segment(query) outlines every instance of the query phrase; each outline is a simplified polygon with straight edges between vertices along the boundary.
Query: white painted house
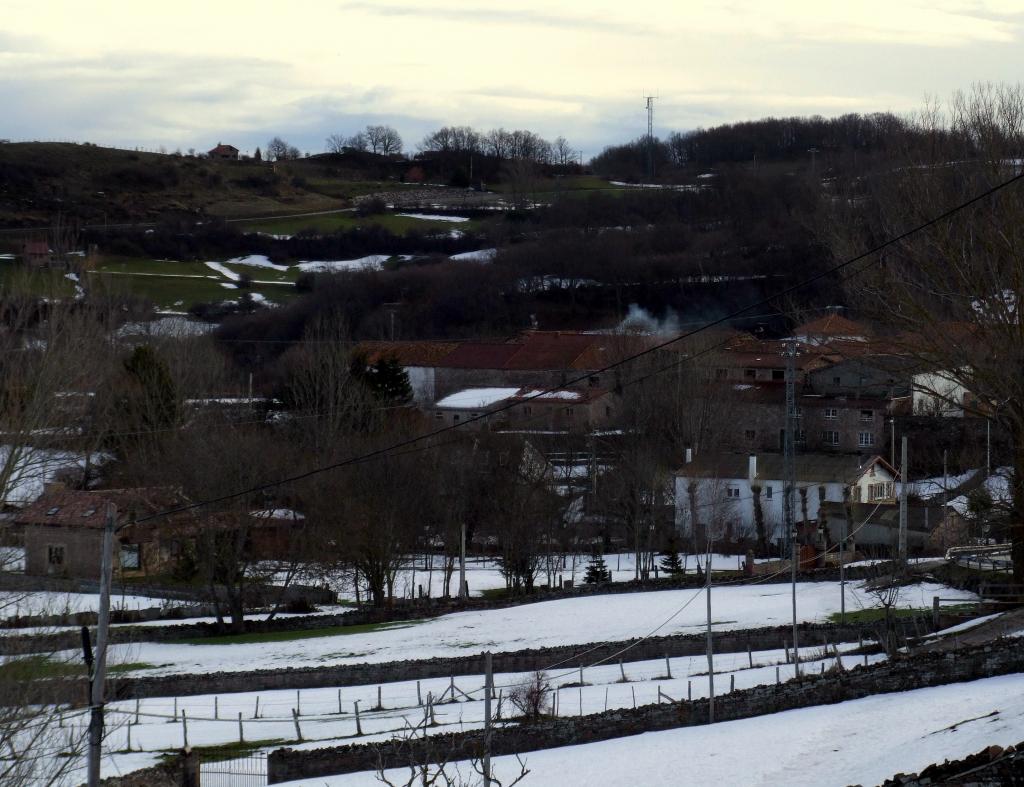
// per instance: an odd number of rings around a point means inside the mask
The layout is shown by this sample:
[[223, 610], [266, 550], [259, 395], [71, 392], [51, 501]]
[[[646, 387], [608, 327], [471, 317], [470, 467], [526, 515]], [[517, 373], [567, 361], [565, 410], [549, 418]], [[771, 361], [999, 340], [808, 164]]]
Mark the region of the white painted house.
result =
[[[777, 540], [783, 536], [784, 510], [783, 456], [779, 454], [708, 454], [689, 461], [675, 471], [675, 520], [677, 529], [684, 536], [694, 535], [694, 522], [699, 532], [723, 533], [729, 524], [734, 535], [755, 532], [755, 508], [759, 499], [769, 540]], [[853, 502], [893, 501], [897, 473], [881, 456], [863, 457], [852, 455], [818, 454], [801, 454], [795, 457], [796, 488], [793, 501], [794, 519], [796, 523], [817, 521], [820, 504], [825, 501], [842, 502], [847, 492]]]

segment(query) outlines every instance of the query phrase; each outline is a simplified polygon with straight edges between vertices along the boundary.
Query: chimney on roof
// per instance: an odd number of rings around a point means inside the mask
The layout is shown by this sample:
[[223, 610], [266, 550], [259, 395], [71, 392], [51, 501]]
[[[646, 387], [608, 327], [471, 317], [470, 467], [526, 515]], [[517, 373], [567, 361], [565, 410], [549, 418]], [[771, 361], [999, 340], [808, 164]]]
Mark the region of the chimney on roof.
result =
[[685, 463], [687, 464], [692, 463], [693, 459], [693, 450], [690, 446], [685, 449]]
[[748, 472], [749, 480], [754, 480], [757, 475], [757, 458], [756, 454], [752, 453], [748, 457]]

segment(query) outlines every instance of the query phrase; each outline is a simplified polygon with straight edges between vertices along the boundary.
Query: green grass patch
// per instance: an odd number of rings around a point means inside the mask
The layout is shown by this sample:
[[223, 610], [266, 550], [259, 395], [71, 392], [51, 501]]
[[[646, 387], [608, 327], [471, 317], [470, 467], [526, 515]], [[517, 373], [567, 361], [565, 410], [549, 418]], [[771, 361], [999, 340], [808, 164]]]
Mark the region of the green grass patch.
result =
[[[883, 622], [885, 618], [885, 610], [878, 607], [873, 607], [852, 611], [848, 610], [845, 614], [846, 623], [857, 624], [869, 624]], [[932, 612], [932, 608], [901, 608], [890, 611], [893, 617], [899, 619], [905, 619], [926, 616], [930, 618]], [[940, 607], [943, 613], [958, 612], [968, 612], [976, 609], [974, 604], [966, 603]], [[840, 623], [841, 615], [838, 611], [829, 615], [828, 620], [832, 623]]]
[[58, 268], [37, 269], [15, 261], [5, 259], [0, 261], [0, 291], [24, 293], [40, 297], [61, 298], [74, 296], [74, 282], [66, 278], [66, 270]]
[[[201, 762], [217, 762], [246, 757], [261, 749], [268, 748], [277, 748], [287, 743], [285, 739], [273, 738], [242, 742], [236, 742], [217, 745], [199, 746], [190, 747], [196, 753]], [[180, 751], [176, 749], [166, 751], [160, 758], [164, 760], [179, 757]]]
[[[56, 661], [44, 655], [35, 655], [11, 660], [0, 665], [0, 681], [17, 680], [21, 681], [51, 678], [62, 678], [83, 677], [87, 675], [85, 664], [80, 661]], [[118, 674], [137, 670], [152, 669], [157, 665], [143, 662], [107, 664], [107, 674]]]
[[[88, 276], [102, 276], [112, 292], [130, 292], [150, 300], [160, 309], [185, 312], [194, 304], [238, 299], [245, 290], [222, 286], [234, 282], [201, 262], [165, 260], [123, 257], [105, 257]], [[245, 274], [253, 279], [271, 282], [267, 284], [254, 284], [248, 289], [274, 303], [283, 303], [298, 294], [291, 286], [298, 277], [299, 271], [295, 268], [285, 271], [242, 265], [228, 265], [228, 269], [239, 274]]]
[[411, 620], [381, 623], [325, 627], [316, 629], [230, 634], [208, 637], [174, 640], [174, 644], [206, 645], [245, 644], [279, 642], [367, 633], [407, 628], [422, 622], [418, 620]]

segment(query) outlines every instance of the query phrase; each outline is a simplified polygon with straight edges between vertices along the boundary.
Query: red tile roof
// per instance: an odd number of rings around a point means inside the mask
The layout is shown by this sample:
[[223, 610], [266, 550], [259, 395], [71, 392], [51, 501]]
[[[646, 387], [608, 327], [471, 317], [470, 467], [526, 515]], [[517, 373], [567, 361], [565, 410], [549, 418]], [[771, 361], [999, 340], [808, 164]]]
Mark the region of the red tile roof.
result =
[[109, 501], [115, 504], [119, 520], [150, 513], [179, 504], [185, 500], [177, 490], [166, 488], [131, 489], [88, 491], [63, 489], [47, 492], [16, 515], [14, 522], [20, 525], [53, 525], [73, 527], [102, 528], [105, 522], [106, 505]]
[[793, 336], [802, 336], [841, 337], [862, 336], [867, 337], [870, 333], [865, 326], [848, 319], [836, 313], [832, 313], [806, 323], [794, 329]]
[[509, 361], [521, 348], [516, 344], [491, 342], [467, 342], [460, 345], [435, 365], [450, 368], [485, 369], [501, 369], [506, 368]]
[[368, 363], [372, 364], [384, 357], [394, 357], [404, 366], [428, 367], [437, 365], [461, 345], [456, 342], [426, 341], [363, 341], [356, 346], [355, 351], [365, 353]]

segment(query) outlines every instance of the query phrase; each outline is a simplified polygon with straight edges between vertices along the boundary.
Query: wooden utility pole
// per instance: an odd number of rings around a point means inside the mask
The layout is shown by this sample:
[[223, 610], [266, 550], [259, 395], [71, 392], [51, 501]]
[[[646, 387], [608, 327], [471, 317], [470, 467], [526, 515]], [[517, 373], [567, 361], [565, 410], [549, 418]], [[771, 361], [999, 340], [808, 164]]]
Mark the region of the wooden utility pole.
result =
[[90, 717], [87, 762], [87, 787], [98, 787], [100, 779], [100, 769], [104, 720], [104, 691], [109, 621], [110, 601], [113, 567], [113, 547], [116, 513], [115, 505], [108, 502], [102, 542], [100, 590], [95, 658], [91, 677], [90, 696]]
[[901, 488], [899, 507], [898, 557], [900, 562], [905, 565], [907, 558], [907, 527], [909, 482], [908, 477], [908, 445], [907, 438], [905, 434], [901, 439], [901, 464], [900, 468]]
[[706, 649], [708, 665], [709, 685], [709, 723], [714, 723], [715, 719], [714, 704], [715, 699], [714, 686], [714, 673], [712, 627], [711, 604], [711, 564], [712, 560], [710, 539], [708, 539], [708, 551], [706, 555], [705, 573], [706, 583]]
[[491, 787], [491, 761], [490, 757], [492, 721], [491, 699], [493, 687], [492, 655], [489, 650], [485, 655], [485, 695], [484, 699], [485, 731], [483, 763], [482, 763], [484, 787]]
[[466, 579], [466, 524], [463, 519], [461, 526], [460, 543], [460, 575], [459, 598], [464, 600], [468, 598], [468, 589]]

